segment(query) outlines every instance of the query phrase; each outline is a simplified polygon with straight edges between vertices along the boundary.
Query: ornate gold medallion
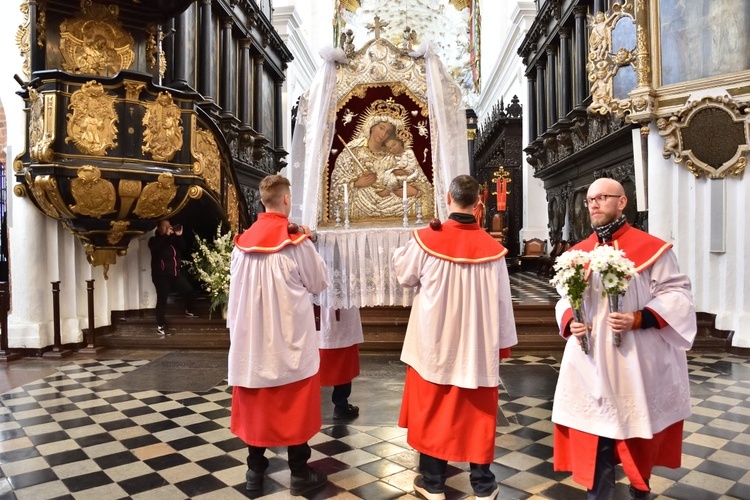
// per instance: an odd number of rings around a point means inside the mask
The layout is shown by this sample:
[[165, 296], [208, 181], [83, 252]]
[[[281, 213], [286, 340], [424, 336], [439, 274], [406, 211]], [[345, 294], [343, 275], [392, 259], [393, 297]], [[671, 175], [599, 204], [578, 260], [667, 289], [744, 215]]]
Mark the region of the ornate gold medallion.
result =
[[198, 127], [194, 125], [193, 141], [191, 150], [193, 155], [196, 160], [193, 165], [193, 173], [200, 175], [204, 178], [209, 189], [216, 193], [220, 193], [220, 183], [221, 159], [216, 141], [210, 131]]
[[66, 116], [68, 121], [66, 143], [72, 141], [81, 152], [88, 155], [103, 156], [107, 150], [117, 146], [117, 123], [118, 119], [115, 109], [115, 98], [106, 94], [104, 87], [95, 81], [90, 81], [82, 86], [81, 89], [72, 94], [68, 108], [73, 111]]
[[80, 214], [99, 218], [103, 216], [114, 212], [116, 198], [115, 189], [112, 183], [105, 179], [101, 178], [101, 171], [95, 166], [88, 165], [78, 169], [77, 178], [71, 181], [71, 193], [77, 204], [69, 206], [72, 211]]
[[167, 215], [170, 211], [168, 207], [169, 203], [176, 197], [177, 187], [174, 183], [174, 176], [170, 173], [161, 173], [156, 182], [148, 183], [143, 189], [133, 212], [139, 217], [144, 219], [157, 218]]
[[160, 92], [157, 99], [146, 106], [146, 111], [143, 119], [144, 131], [144, 143], [142, 147], [142, 152], [151, 154], [156, 161], [170, 161], [183, 145], [183, 129], [180, 108], [174, 103], [170, 92]]
[[132, 35], [123, 29], [119, 20], [119, 8], [115, 5], [106, 6], [92, 3], [91, 0], [83, 0], [81, 10], [81, 15], [71, 20], [66, 19], [60, 25], [60, 51], [63, 58], [62, 66], [65, 71], [78, 74], [88, 74], [100, 76], [111, 76], [123, 69], [129, 69], [134, 61], [135, 55], [133, 50], [134, 42]]

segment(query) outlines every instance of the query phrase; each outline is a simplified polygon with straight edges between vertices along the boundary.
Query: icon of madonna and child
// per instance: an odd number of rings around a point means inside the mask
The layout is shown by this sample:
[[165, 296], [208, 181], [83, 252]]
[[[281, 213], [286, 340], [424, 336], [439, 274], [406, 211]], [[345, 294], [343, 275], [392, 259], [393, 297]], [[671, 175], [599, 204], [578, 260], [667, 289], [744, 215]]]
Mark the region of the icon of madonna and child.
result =
[[[345, 145], [338, 155], [332, 172], [329, 196], [329, 217], [334, 218], [337, 206], [341, 210], [340, 215], [344, 218], [343, 203], [348, 196], [350, 220], [376, 220], [403, 217], [404, 181], [406, 186], [407, 213], [412, 220], [417, 214], [417, 203], [421, 203], [422, 216], [427, 221], [434, 215], [434, 194], [433, 187], [419, 163], [412, 149], [413, 142], [408, 113], [404, 106], [390, 100], [375, 100], [363, 114], [354, 133], [354, 138]], [[337, 140], [344, 141], [339, 136]]]

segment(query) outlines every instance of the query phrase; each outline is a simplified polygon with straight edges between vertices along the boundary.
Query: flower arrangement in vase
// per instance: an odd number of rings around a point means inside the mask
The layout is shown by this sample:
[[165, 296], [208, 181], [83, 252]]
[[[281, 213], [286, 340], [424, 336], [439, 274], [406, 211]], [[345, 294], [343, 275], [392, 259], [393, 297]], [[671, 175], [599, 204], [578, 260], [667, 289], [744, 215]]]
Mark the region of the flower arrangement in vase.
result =
[[230, 271], [231, 253], [234, 246], [233, 235], [230, 231], [222, 235], [222, 224], [220, 223], [217, 228], [216, 234], [213, 240], [204, 239], [197, 235], [195, 237], [199, 248], [191, 254], [192, 259], [188, 264], [190, 270], [198, 279], [209, 294], [211, 301], [209, 308], [210, 313], [218, 307], [225, 308], [228, 301], [230, 278]]

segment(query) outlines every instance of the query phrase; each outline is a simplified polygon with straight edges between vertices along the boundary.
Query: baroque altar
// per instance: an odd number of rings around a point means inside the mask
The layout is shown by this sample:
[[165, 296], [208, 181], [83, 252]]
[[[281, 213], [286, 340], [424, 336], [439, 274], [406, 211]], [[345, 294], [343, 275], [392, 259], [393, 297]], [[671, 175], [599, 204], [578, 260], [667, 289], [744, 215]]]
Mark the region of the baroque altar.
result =
[[391, 262], [393, 251], [408, 241], [414, 229], [425, 226], [432, 217], [447, 219], [446, 193], [451, 180], [459, 174], [469, 174], [466, 117], [461, 91], [435, 54], [434, 46], [427, 42], [417, 47], [398, 47], [379, 36], [380, 19], [376, 17], [372, 26], [375, 36], [356, 52], [350, 39], [340, 47], [321, 50], [323, 63], [310, 88], [301, 98], [291, 148], [292, 209], [290, 219], [317, 231], [319, 251], [328, 265], [332, 285], [315, 300], [324, 307], [340, 308], [382, 306], [410, 306], [415, 292], [403, 289], [396, 281]]

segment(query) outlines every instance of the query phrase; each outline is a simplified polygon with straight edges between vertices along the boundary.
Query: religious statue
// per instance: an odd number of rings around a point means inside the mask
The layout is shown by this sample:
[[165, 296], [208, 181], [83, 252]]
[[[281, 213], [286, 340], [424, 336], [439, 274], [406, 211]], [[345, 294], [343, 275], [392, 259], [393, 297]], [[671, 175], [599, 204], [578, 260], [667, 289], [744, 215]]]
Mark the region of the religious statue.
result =
[[336, 160], [331, 176], [331, 184], [329, 196], [329, 213], [333, 214], [345, 202], [349, 203], [351, 220], [364, 219], [399, 218], [403, 216], [403, 201], [406, 200], [408, 213], [416, 214], [416, 203], [421, 201], [423, 217], [431, 217], [434, 212], [434, 189], [419, 163], [412, 149], [412, 137], [409, 128], [409, 116], [405, 107], [390, 99], [374, 101], [362, 115], [352, 140], [344, 145]]

